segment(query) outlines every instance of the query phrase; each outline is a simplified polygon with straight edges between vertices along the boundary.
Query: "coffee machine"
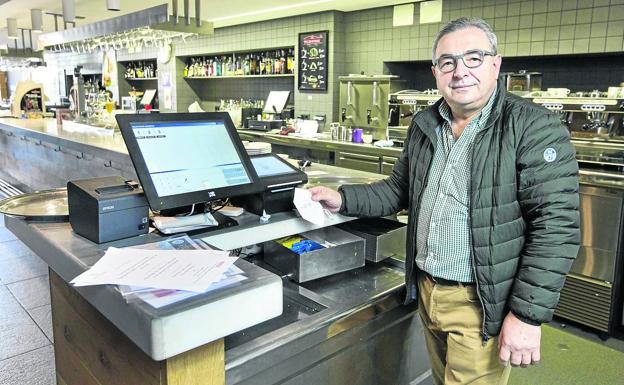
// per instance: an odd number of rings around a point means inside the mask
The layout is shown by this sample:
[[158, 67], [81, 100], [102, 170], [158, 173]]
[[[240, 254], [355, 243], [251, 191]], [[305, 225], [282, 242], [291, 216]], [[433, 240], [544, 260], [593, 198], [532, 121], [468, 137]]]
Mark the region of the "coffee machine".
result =
[[559, 114], [561, 120], [569, 129], [573, 138], [583, 138], [593, 140], [624, 140], [624, 94], [610, 94], [596, 90], [589, 92], [571, 92], [564, 96], [557, 88], [555, 92], [543, 91], [533, 92], [528, 97], [535, 103], [540, 104], [546, 108]]
[[387, 135], [388, 139], [393, 141], [397, 146], [401, 146], [406, 138], [408, 128], [414, 115], [432, 105], [441, 97], [437, 89], [429, 89], [424, 91], [410, 90], [402, 90], [388, 95], [388, 118]]

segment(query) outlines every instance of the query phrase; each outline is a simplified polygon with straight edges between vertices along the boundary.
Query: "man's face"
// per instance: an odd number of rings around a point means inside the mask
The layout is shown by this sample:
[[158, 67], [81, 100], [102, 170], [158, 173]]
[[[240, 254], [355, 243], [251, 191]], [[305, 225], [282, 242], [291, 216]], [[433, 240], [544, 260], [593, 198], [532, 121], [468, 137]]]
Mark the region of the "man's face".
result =
[[[454, 113], [469, 114], [484, 107], [496, 86], [501, 60], [500, 55], [492, 56], [485, 55], [482, 64], [477, 68], [468, 68], [462, 60], [458, 58], [455, 70], [446, 73], [442, 72], [436, 65], [431, 68], [436, 81], [438, 89]], [[492, 51], [492, 48], [486, 35], [483, 31], [475, 27], [470, 27], [444, 35], [439, 41], [435, 54], [436, 59], [443, 55], [457, 55], [472, 50]]]

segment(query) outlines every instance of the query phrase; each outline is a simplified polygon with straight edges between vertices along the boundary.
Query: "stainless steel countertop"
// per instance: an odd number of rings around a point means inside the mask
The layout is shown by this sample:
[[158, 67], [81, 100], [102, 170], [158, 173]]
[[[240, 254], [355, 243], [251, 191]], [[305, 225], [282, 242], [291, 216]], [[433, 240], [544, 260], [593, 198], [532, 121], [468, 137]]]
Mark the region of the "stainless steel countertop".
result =
[[308, 138], [280, 135], [274, 132], [265, 132], [252, 130], [238, 129], [239, 136], [244, 140], [256, 140], [260, 139], [264, 142], [289, 146], [322, 150], [350, 152], [354, 153], [372, 155], [399, 157], [403, 148], [393, 147], [378, 147], [370, 144], [336, 141], [322, 139]]
[[55, 138], [58, 144], [66, 143], [73, 143], [81, 146], [85, 145], [127, 154], [127, 150], [121, 134], [118, 130], [108, 129], [93, 126], [83, 130], [79, 129], [70, 129], [64, 128], [56, 124], [56, 119], [26, 119], [4, 118], [0, 120], [0, 129], [7, 130], [17, 135], [26, 135], [35, 138], [54, 142]]
[[[403, 270], [393, 265], [380, 263], [299, 285], [283, 279], [285, 299], [290, 298], [285, 304], [302, 304], [312, 309], [307, 316], [297, 311], [294, 317], [286, 311], [283, 315], [263, 323], [257, 328], [253, 326], [226, 338], [226, 367], [233, 367], [268, 351], [275, 350], [293, 341], [340, 323], [360, 308], [369, 306], [380, 301], [395, 307], [401, 306], [401, 295], [404, 277]], [[122, 247], [133, 246], [157, 241], [163, 238], [155, 233], [104, 244], [97, 245], [75, 234], [68, 223], [28, 223], [21, 219], [6, 217], [6, 226], [13, 232], [65, 280], [69, 281], [99, 260], [109, 246]], [[79, 293], [140, 347], [145, 350], [151, 346], [150, 322], [171, 317], [215, 300], [215, 294], [202, 294], [163, 308], [155, 309], [142, 302], [126, 303], [113, 285], [76, 288]], [[241, 260], [236, 264], [245, 270], [249, 277], [248, 282], [252, 285], [267, 278], [269, 268], [260, 260], [249, 262]], [[194, 328], [187, 328], [184, 339], [194, 339]], [[206, 234], [197, 234], [194, 238], [206, 237]]]

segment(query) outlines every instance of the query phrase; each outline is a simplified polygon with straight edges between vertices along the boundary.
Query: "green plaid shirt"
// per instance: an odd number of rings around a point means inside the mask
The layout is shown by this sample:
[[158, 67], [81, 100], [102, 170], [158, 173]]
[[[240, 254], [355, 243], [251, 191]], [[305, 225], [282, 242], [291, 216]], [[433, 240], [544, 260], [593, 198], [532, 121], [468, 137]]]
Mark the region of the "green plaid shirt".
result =
[[490, 115], [494, 100], [495, 91], [486, 105], [481, 111], [467, 126], [457, 140], [454, 139], [451, 126], [452, 114], [449, 105], [443, 100], [439, 107], [439, 112], [444, 122], [436, 128], [437, 146], [430, 166], [428, 182], [423, 192], [417, 226], [416, 263], [419, 268], [436, 277], [463, 282], [474, 282], [471, 255], [472, 251], [470, 233], [470, 216], [469, 209], [472, 148], [476, 135], [484, 126]]

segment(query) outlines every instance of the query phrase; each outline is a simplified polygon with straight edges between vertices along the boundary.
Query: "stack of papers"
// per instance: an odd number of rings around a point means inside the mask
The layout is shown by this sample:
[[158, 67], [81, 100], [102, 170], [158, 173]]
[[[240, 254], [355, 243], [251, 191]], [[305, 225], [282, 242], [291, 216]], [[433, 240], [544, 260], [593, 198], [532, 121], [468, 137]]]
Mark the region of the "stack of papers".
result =
[[[195, 296], [201, 293], [181, 290], [163, 289], [148, 288], [137, 286], [119, 285], [119, 291], [127, 302], [134, 302], [140, 300], [145, 302], [155, 308], [159, 308]], [[214, 282], [204, 291], [205, 293], [233, 285], [247, 279], [242, 270], [235, 266], [232, 266], [224, 272], [218, 281]]]
[[106, 284], [117, 284], [121, 293], [127, 301], [142, 300], [157, 308], [200, 294], [234, 284], [246, 279], [243, 271], [233, 265], [237, 258], [229, 256], [229, 252], [203, 249], [187, 235], [148, 245], [141, 245], [146, 249], [132, 248], [118, 248], [110, 247], [102, 258], [88, 270], [70, 281], [75, 286], [84, 286]]

